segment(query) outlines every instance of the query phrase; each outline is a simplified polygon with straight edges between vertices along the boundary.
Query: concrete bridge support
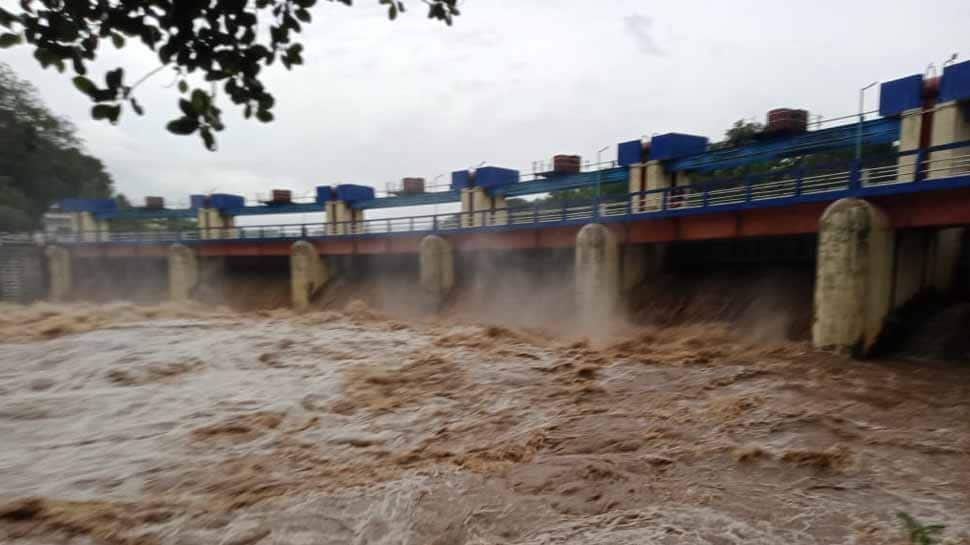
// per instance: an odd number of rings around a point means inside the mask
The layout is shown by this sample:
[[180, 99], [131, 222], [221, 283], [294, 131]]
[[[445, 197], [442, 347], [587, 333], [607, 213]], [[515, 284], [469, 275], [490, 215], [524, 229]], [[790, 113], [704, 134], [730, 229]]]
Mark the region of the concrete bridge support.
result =
[[72, 259], [70, 252], [66, 248], [59, 246], [48, 246], [45, 250], [48, 265], [49, 281], [49, 300], [56, 302], [60, 302], [66, 300], [71, 293], [73, 284]]
[[306, 310], [312, 298], [330, 279], [330, 272], [324, 257], [319, 255], [316, 247], [305, 241], [297, 241], [292, 245], [290, 259], [291, 293], [292, 306], [297, 310]]
[[[935, 146], [970, 140], [970, 103], [954, 100], [938, 104], [933, 117], [930, 146]], [[930, 153], [927, 176], [928, 179], [970, 174], [970, 148], [965, 147], [948, 150], [938, 151]]]
[[461, 202], [462, 208], [461, 227], [476, 227], [500, 225], [506, 225], [508, 221], [507, 203], [505, 197], [489, 195], [484, 187], [469, 187], [461, 190]]
[[430, 306], [435, 309], [439, 309], [455, 284], [455, 257], [452, 245], [448, 240], [436, 235], [428, 235], [421, 240], [419, 251], [420, 277], [420, 287], [425, 294]]
[[334, 200], [325, 203], [325, 212], [328, 235], [343, 235], [363, 232], [363, 226], [359, 224], [364, 221], [364, 210], [359, 209], [355, 209], [347, 202]]
[[199, 208], [197, 214], [198, 225], [202, 239], [218, 239], [237, 238], [237, 231], [235, 228], [235, 219], [231, 216], [223, 215], [219, 209], [209, 208]]
[[860, 199], [842, 199], [827, 207], [820, 221], [813, 324], [812, 333], [814, 346], [863, 356], [869, 352], [876, 342], [892, 306], [894, 235], [886, 215], [874, 205]]
[[603, 224], [588, 224], [577, 233], [575, 260], [575, 280], [578, 314], [581, 326], [588, 332], [607, 324], [617, 307], [621, 286], [621, 254], [616, 235]]
[[182, 244], [174, 244], [169, 248], [168, 261], [168, 274], [169, 296], [172, 301], [181, 302], [191, 300], [193, 292], [200, 280], [200, 271], [198, 258], [192, 249]]

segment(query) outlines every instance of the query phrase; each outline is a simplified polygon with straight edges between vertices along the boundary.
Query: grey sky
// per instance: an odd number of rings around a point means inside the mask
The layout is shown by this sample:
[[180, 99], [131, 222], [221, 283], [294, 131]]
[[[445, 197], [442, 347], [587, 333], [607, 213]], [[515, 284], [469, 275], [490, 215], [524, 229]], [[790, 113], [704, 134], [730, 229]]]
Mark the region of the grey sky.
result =
[[[68, 76], [41, 70], [25, 48], [2, 51], [2, 56], [21, 76], [35, 83], [51, 108], [75, 120], [91, 152], [105, 161], [120, 190], [136, 200], [153, 193], [181, 202], [192, 192], [215, 190], [252, 195], [282, 186], [304, 194], [317, 185], [352, 182], [378, 186], [405, 176], [433, 177], [483, 162], [528, 170], [532, 162], [560, 153], [579, 153], [592, 160], [598, 148], [644, 135], [674, 131], [718, 137], [737, 118], [762, 118], [768, 109], [781, 106], [803, 107], [830, 118], [855, 112], [858, 88], [874, 80], [887, 80], [918, 72], [956, 52], [970, 59], [969, 1], [705, 1], [653, 2], [630, 0], [465, 0], [462, 15], [451, 28], [427, 20], [421, 2], [409, 0], [410, 13], [390, 23], [375, 0], [359, 0], [354, 8], [321, 1], [304, 38], [306, 64], [289, 73], [277, 65], [269, 70], [268, 82], [277, 99], [276, 121], [266, 126], [229, 112], [218, 153], [205, 152], [197, 139], [168, 135], [163, 126], [176, 112], [174, 90], [165, 88], [170, 78], [161, 74], [143, 86], [138, 96], [148, 111], [143, 119], [129, 114], [115, 127], [88, 119], [89, 100], [73, 89]], [[110, 50], [94, 73], [99, 77], [121, 60], [132, 78], [153, 69], [156, 63], [136, 44], [119, 53]]]

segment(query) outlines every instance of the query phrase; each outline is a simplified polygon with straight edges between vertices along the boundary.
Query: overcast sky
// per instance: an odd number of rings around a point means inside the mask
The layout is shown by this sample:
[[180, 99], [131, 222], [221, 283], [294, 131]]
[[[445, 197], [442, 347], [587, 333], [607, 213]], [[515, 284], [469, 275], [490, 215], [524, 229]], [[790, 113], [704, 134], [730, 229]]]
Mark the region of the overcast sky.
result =
[[[215, 190], [249, 195], [285, 187], [301, 195], [322, 184], [363, 183], [379, 187], [405, 176], [434, 177], [481, 163], [529, 170], [531, 163], [559, 153], [576, 153], [593, 160], [599, 147], [612, 146], [605, 155], [615, 157], [615, 143], [646, 135], [675, 131], [718, 137], [738, 118], [762, 118], [773, 107], [801, 107], [830, 118], [856, 112], [858, 89], [873, 80], [888, 80], [919, 72], [957, 52], [970, 59], [970, 0], [896, 1], [792, 1], [466, 0], [453, 28], [427, 19], [421, 2], [408, 0], [411, 12], [391, 23], [375, 0], [358, 0], [353, 8], [320, 1], [303, 36], [305, 65], [289, 73], [277, 64], [268, 71], [267, 84], [277, 97], [276, 122], [267, 125], [245, 120], [226, 105], [227, 130], [219, 135], [219, 152], [205, 152], [197, 138], [170, 136], [163, 126], [178, 111], [169, 77], [160, 75], [143, 86], [137, 95], [148, 112], [141, 118], [126, 114], [118, 127], [89, 120], [90, 101], [74, 89], [68, 76], [41, 70], [25, 47], [3, 50], [0, 58], [37, 86], [49, 107], [75, 121], [90, 152], [104, 160], [119, 190], [135, 200], [153, 194], [184, 202], [189, 193]], [[121, 55], [108, 47], [96, 75], [122, 62], [130, 79], [150, 71], [158, 62], [133, 40]], [[876, 105], [877, 93], [868, 96], [870, 109]]]

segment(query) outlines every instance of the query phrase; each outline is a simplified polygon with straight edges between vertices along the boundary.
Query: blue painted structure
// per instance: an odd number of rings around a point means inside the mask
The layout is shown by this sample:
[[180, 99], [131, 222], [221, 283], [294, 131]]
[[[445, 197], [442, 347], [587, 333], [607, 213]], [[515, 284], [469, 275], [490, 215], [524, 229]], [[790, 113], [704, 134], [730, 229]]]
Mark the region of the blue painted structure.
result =
[[95, 213], [111, 211], [117, 209], [117, 202], [113, 199], [93, 199], [67, 198], [60, 200], [59, 205], [60, 209], [65, 212], [90, 212]]
[[884, 117], [897, 116], [905, 111], [920, 107], [922, 103], [923, 75], [918, 74], [883, 83], [880, 87], [880, 97], [879, 114]]
[[375, 197], [375, 192], [373, 187], [353, 184], [341, 184], [336, 187], [335, 192], [336, 200], [342, 201], [351, 204], [364, 201], [373, 200]]
[[487, 166], [476, 169], [474, 177], [474, 183], [476, 186], [491, 190], [511, 185], [519, 182], [520, 174], [517, 170], [491, 166]]
[[617, 161], [620, 166], [628, 166], [634, 164], [641, 163], [643, 159], [643, 142], [639, 139], [618, 144], [617, 153]]
[[321, 204], [334, 200], [336, 197], [334, 190], [331, 186], [317, 186], [316, 189], [316, 203]]
[[356, 203], [353, 207], [357, 209], [374, 209], [430, 205], [443, 204], [460, 201], [460, 192], [457, 190], [433, 192], [416, 194], [382, 197]]
[[[692, 170], [705, 171], [726, 168], [778, 158], [796, 156], [849, 147], [854, 144], [859, 128], [858, 124], [851, 124], [809, 132], [787, 138], [767, 140], [739, 147], [714, 150], [670, 161], [668, 168], [673, 171]], [[862, 140], [864, 144], [889, 143], [899, 139], [900, 123], [899, 118], [883, 118], [864, 122], [862, 128]], [[651, 147], [651, 159], [654, 154]]]
[[664, 161], [681, 158], [687, 156], [702, 154], [706, 151], [709, 141], [706, 137], [676, 133], [669, 133], [652, 137], [648, 156], [649, 160], [659, 160]]
[[939, 101], [944, 102], [955, 100], [965, 100], [970, 99], [970, 61], [966, 61], [959, 63], [950, 65], [944, 68], [940, 86]]
[[[322, 223], [243, 227], [232, 228], [235, 234], [226, 241], [320, 239], [343, 237], [361, 238], [394, 235], [463, 231], [496, 231], [526, 228], [530, 229], [597, 222], [616, 222], [787, 206], [815, 202], [827, 202], [847, 197], [873, 197], [970, 188], [970, 167], [966, 172], [944, 178], [924, 179], [930, 152], [961, 148], [970, 156], [970, 141], [966, 141], [898, 153], [877, 158], [871, 165], [852, 160], [841, 170], [825, 167], [810, 169], [793, 168], [740, 179], [722, 180], [673, 188], [666, 188], [564, 203], [558, 209], [536, 204], [508, 210], [508, 224], [479, 227], [460, 227], [460, 213], [454, 213], [357, 221], [349, 234], [327, 234]], [[93, 240], [74, 233], [73, 240], [55, 239], [60, 243], [126, 243], [203, 242], [199, 228], [171, 232], [131, 233], [102, 233], [103, 240]], [[656, 209], [637, 211], [633, 209], [633, 202], [648, 196], [660, 205]], [[899, 172], [897, 165], [901, 156], [916, 156], [912, 172]], [[471, 213], [486, 215], [489, 211]]]
[[451, 190], [459, 190], [471, 187], [472, 185], [473, 176], [472, 171], [466, 170], [452, 171], [451, 178]]
[[[154, 210], [140, 209], [118, 213], [107, 211], [95, 212], [96, 217], [107, 219], [133, 218], [142, 219], [177, 217], [193, 217], [197, 208], [208, 206], [219, 208], [228, 215], [239, 216], [322, 212], [323, 203], [334, 199], [347, 200], [354, 209], [374, 209], [451, 203], [460, 201], [460, 189], [474, 184], [483, 185], [494, 195], [521, 196], [627, 181], [629, 168], [621, 162], [621, 166], [597, 171], [561, 175], [521, 182], [518, 171], [496, 167], [483, 167], [477, 170], [474, 179], [468, 170], [454, 171], [450, 191], [376, 198], [371, 187], [349, 184], [335, 187], [319, 185], [315, 203], [292, 203], [273, 205], [246, 206], [241, 196], [220, 194], [209, 196], [193, 194], [191, 208], [184, 210]], [[669, 170], [706, 171], [758, 162], [776, 158], [803, 155], [853, 146], [858, 130], [858, 124], [850, 124], [828, 129], [813, 131], [792, 137], [766, 140], [735, 148], [711, 150], [667, 160]], [[677, 155], [707, 146], [707, 138], [672, 133], [653, 138], [650, 157]], [[863, 142], [867, 144], [891, 142], [899, 138], [899, 118], [884, 118], [865, 122], [862, 131]], [[624, 143], [628, 159], [632, 161], [634, 148], [641, 150], [640, 140]], [[659, 142], [659, 151], [655, 153], [654, 142]]]
[[245, 206], [245, 201], [244, 197], [237, 195], [217, 193], [209, 195], [207, 199], [207, 207], [221, 210], [241, 208]]

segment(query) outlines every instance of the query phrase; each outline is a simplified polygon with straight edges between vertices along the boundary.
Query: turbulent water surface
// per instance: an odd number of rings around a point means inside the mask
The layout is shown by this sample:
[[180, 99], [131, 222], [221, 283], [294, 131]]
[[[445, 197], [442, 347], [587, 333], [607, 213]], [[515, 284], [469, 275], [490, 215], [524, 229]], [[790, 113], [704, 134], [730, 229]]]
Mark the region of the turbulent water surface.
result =
[[926, 522], [943, 523], [953, 543], [970, 543], [970, 370], [956, 364], [851, 361], [811, 351], [807, 344], [751, 344], [716, 324], [636, 329], [619, 338], [593, 344], [537, 331], [429, 322], [399, 323], [354, 304], [345, 312], [234, 314], [197, 308], [110, 306], [92, 307], [3, 307], [0, 319], [0, 538], [6, 543], [234, 545], [303, 544], [613, 544], [905, 543], [896, 512], [905, 511]]

